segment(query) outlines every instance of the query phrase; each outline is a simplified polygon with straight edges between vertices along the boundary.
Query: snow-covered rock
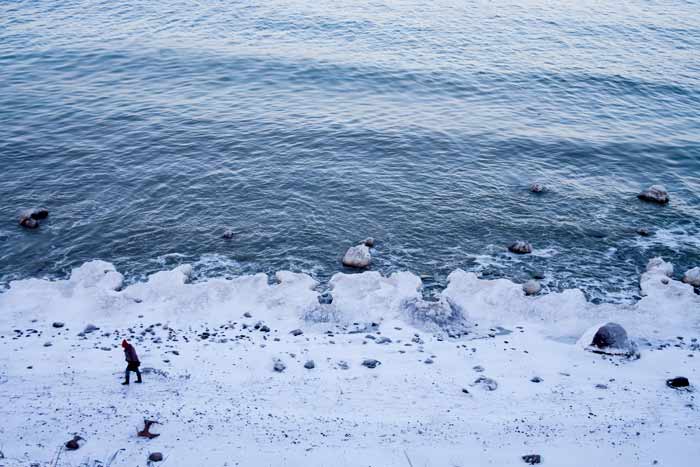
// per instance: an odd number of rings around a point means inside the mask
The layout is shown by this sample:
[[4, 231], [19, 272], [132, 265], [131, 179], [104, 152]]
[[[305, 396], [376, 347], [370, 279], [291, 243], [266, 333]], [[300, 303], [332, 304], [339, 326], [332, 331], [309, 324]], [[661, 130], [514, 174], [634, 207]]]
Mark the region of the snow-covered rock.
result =
[[695, 267], [685, 272], [682, 281], [695, 287], [700, 287], [700, 267]]
[[523, 284], [522, 288], [526, 295], [534, 295], [538, 294], [541, 290], [541, 286], [539, 282], [535, 280], [529, 280]]
[[371, 263], [371, 254], [368, 246], [361, 244], [349, 248], [345, 254], [342, 260], [344, 266], [357, 268], [366, 268]]
[[647, 189], [638, 194], [638, 198], [644, 201], [657, 203], [661, 204], [665, 204], [669, 202], [669, 195], [665, 187], [661, 185], [652, 185]]
[[579, 342], [586, 350], [597, 353], [601, 353], [611, 355], [619, 355], [631, 357], [639, 355], [636, 345], [629, 339], [626, 330], [618, 323], [609, 322], [600, 326], [595, 326], [582, 336]]

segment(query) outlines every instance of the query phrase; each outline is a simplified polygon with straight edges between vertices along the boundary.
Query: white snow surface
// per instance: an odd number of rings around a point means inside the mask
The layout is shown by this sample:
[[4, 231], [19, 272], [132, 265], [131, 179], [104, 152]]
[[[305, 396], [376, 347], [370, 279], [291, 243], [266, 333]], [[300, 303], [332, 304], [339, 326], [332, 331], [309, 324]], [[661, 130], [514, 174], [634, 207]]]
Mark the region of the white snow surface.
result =
[[[504, 279], [484, 280], [469, 272], [454, 270], [437, 302], [423, 301], [420, 277], [405, 271], [385, 277], [375, 271], [335, 275], [328, 284], [334, 301], [320, 305], [318, 282], [307, 274], [281, 271], [271, 278], [264, 274], [191, 283], [189, 265], [151, 275], [146, 282], [124, 286], [123, 276], [109, 263], [94, 260], [72, 271], [70, 279], [54, 281], [33, 279], [12, 282], [0, 298], [0, 439], [0, 466], [104, 466], [117, 450], [112, 466], [146, 466], [149, 452], [163, 451], [166, 466], [520, 466], [524, 454], [541, 454], [544, 465], [571, 466], [695, 465], [700, 455], [700, 417], [694, 396], [699, 374], [700, 297], [691, 286], [673, 278], [673, 265], [653, 258], [640, 279], [640, 300], [633, 305], [591, 304], [579, 289], [526, 297], [521, 285]], [[586, 352], [576, 341], [593, 326], [610, 321], [620, 323], [640, 348], [641, 359], [629, 360]], [[124, 366], [121, 338], [133, 342], [147, 372], [141, 385], [121, 386]], [[135, 435], [144, 418], [159, 420], [160, 437], [149, 441]], [[677, 376], [689, 377], [691, 390], [668, 389], [665, 380]], [[77, 452], [58, 451], [76, 433], [87, 440]], [[499, 388], [490, 392], [473, 383], [480, 375], [496, 380]], [[373, 370], [360, 365], [365, 358], [381, 361]], [[280, 374], [271, 368], [278, 359], [287, 366]], [[100, 330], [78, 336], [89, 323]], [[313, 370], [303, 368], [307, 359], [316, 362]], [[269, 333], [255, 328], [256, 323], [270, 327]]]

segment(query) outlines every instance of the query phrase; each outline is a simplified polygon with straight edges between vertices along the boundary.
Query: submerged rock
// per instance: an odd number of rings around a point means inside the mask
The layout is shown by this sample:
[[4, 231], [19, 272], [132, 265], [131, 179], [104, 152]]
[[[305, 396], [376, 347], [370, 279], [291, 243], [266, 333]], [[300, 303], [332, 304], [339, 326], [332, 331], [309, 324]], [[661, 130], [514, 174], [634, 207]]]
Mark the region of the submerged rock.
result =
[[664, 186], [660, 185], [652, 185], [652, 186], [638, 194], [637, 197], [641, 200], [661, 204], [665, 204], [669, 202], [669, 195], [667, 191]]
[[39, 227], [39, 221], [47, 218], [49, 214], [48, 210], [44, 208], [33, 208], [22, 212], [19, 217], [19, 225], [26, 228], [30, 229], [34, 229]]
[[224, 239], [228, 240], [233, 239], [235, 235], [233, 231], [229, 229], [228, 229], [226, 230], [225, 230], [221, 237]]
[[585, 342], [591, 334], [591, 329], [583, 337], [586, 350], [597, 353], [639, 358], [639, 353], [635, 344], [629, 340], [626, 330], [620, 324], [609, 322], [597, 328], [589, 342]]
[[665, 384], [669, 387], [678, 389], [679, 388], [686, 388], [689, 386], [689, 382], [688, 378], [684, 377], [674, 377], [676, 378], [668, 379]]
[[535, 193], [542, 193], [546, 191], [546, 186], [540, 183], [532, 183], [529, 187], [530, 192]]
[[508, 250], [513, 253], [520, 254], [527, 254], [532, 253], [533, 247], [528, 241], [519, 240], [509, 245]]
[[642, 227], [636, 229], [636, 233], [641, 236], [644, 237], [648, 237], [652, 235], [653, 233], [650, 229]]
[[700, 287], [700, 267], [695, 267], [685, 272], [684, 277], [683, 275], [682, 281], [695, 287]]
[[371, 248], [372, 247], [374, 247], [375, 243], [375, 239], [372, 237], [367, 237], [363, 242], [364, 245]]
[[21, 216], [19, 219], [19, 225], [25, 228], [30, 229], [34, 229], [39, 227], [39, 225], [38, 221], [28, 216]]
[[538, 294], [541, 290], [541, 286], [539, 282], [534, 280], [530, 280], [526, 282], [525, 282], [522, 287], [524, 292], [528, 295], [534, 295]]
[[369, 249], [366, 245], [362, 244], [356, 246], [350, 247], [345, 254], [342, 260], [342, 264], [348, 267], [360, 268], [364, 268], [370, 265], [371, 259], [371, 255]]

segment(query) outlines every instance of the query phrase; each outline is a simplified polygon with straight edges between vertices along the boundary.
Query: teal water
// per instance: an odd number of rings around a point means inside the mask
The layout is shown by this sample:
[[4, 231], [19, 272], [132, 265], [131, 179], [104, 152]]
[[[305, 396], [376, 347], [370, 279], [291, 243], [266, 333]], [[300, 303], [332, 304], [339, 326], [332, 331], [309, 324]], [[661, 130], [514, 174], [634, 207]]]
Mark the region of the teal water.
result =
[[[580, 286], [594, 300], [626, 300], [635, 298], [639, 273], [650, 257], [660, 255], [676, 264], [679, 273], [700, 263], [700, 4], [695, 1], [568, 2], [353, 1], [81, 1], [0, 1], [0, 284], [23, 277], [62, 277], [81, 263], [97, 258], [113, 262], [131, 280], [182, 262], [194, 263], [196, 278], [288, 269], [309, 272], [322, 281], [341, 270], [340, 259], [346, 248], [369, 235], [378, 239], [372, 269], [386, 273], [405, 269], [421, 275], [429, 289], [444, 286], [446, 275], [456, 267], [520, 281], [540, 270], [550, 290]], [[28, 232], [16, 224], [19, 209], [40, 205], [52, 212], [38, 230]], [[664, 183], [673, 198], [668, 206], [646, 205], [635, 198], [638, 191], [654, 183]], [[514, 257], [504, 248], [515, 239], [528, 239], [535, 247], [535, 255]], [[550, 191], [538, 197], [527, 190], [531, 182], [544, 182]], [[656, 235], [643, 239], [634, 232], [639, 227], [651, 228]], [[236, 234], [228, 241], [220, 237], [227, 228]]]

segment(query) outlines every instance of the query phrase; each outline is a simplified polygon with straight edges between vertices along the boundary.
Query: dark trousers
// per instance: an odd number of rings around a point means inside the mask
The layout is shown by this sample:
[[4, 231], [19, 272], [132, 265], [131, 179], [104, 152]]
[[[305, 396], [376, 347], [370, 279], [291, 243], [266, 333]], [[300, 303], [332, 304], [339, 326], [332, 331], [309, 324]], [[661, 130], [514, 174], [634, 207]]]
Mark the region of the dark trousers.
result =
[[125, 382], [129, 383], [130, 377], [130, 372], [135, 372], [137, 376], [137, 381], [140, 382], [142, 381], [141, 374], [139, 370], [139, 363], [129, 362], [125, 371]]

